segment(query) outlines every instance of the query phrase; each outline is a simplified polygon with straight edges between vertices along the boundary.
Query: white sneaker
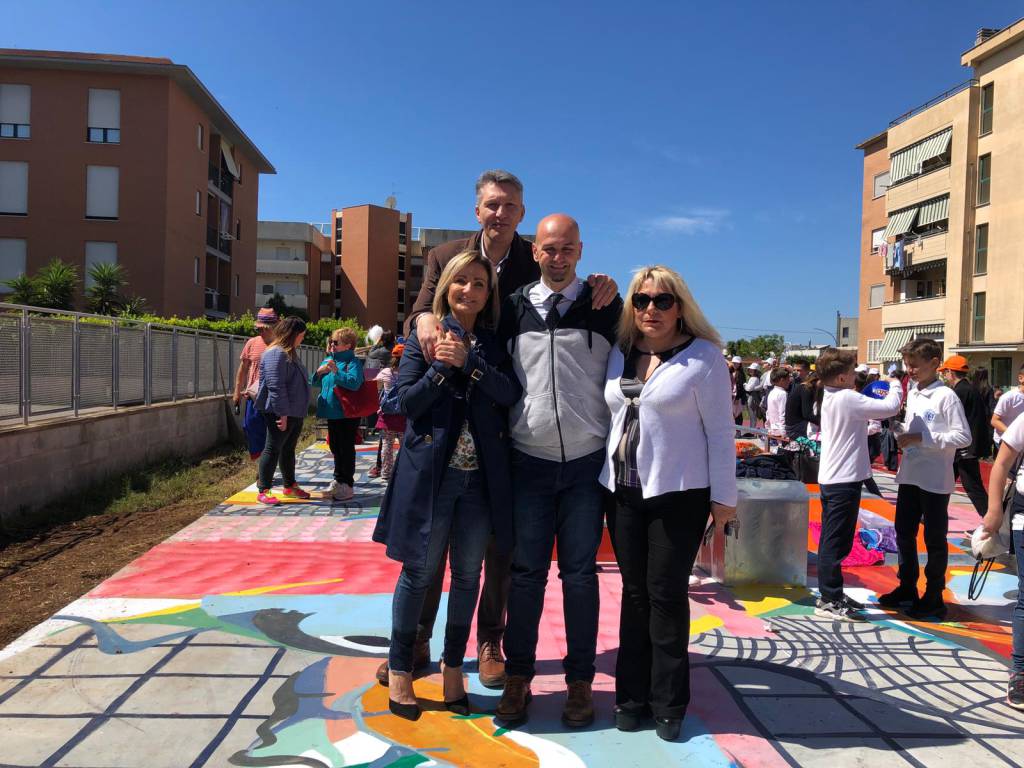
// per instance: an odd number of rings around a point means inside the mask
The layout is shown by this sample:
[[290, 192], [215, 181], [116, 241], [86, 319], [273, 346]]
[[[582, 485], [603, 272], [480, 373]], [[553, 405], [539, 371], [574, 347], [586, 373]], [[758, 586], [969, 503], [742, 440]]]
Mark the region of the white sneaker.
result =
[[332, 481], [330, 492], [331, 497], [337, 501], [346, 501], [352, 499], [354, 495], [353, 488], [349, 485]]

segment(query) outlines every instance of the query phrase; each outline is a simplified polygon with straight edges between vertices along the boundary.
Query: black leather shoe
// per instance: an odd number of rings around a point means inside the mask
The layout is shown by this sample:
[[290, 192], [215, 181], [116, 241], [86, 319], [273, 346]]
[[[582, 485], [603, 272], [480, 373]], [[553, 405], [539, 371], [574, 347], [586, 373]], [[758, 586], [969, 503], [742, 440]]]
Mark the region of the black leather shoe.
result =
[[389, 709], [392, 714], [411, 721], [415, 721], [419, 719], [421, 715], [421, 710], [418, 704], [403, 704], [395, 701], [389, 698]]
[[675, 741], [678, 737], [680, 733], [682, 720], [681, 718], [667, 718], [655, 717], [656, 732], [659, 738], [668, 741]]
[[468, 716], [470, 712], [468, 694], [459, 699], [454, 701], [444, 701], [446, 709], [459, 715]]
[[650, 716], [648, 712], [644, 712], [625, 708], [616, 705], [613, 710], [614, 714], [615, 727], [620, 731], [630, 732], [638, 730], [641, 726], [645, 718]]

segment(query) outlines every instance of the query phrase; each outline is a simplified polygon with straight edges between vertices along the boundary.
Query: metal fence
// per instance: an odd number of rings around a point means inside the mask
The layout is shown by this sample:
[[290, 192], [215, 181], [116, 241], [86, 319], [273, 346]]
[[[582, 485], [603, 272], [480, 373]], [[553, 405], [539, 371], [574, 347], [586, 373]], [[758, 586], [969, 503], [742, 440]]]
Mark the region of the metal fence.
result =
[[[247, 337], [104, 316], [43, 309], [0, 303], [0, 428], [62, 413], [77, 417], [82, 411], [143, 405], [232, 393], [242, 347]], [[298, 350], [301, 361], [310, 372], [321, 361], [324, 351], [305, 345]]]

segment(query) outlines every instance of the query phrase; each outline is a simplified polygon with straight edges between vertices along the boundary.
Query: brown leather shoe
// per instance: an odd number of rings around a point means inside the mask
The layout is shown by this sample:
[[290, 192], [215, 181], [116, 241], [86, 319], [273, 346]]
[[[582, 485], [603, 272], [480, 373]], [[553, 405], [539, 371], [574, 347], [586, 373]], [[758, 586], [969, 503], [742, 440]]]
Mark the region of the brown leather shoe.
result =
[[568, 684], [568, 696], [562, 716], [562, 721], [567, 727], [579, 728], [588, 726], [594, 722], [594, 712], [592, 700], [592, 687], [589, 681], [574, 681]]
[[529, 682], [525, 676], [517, 675], [509, 675], [506, 680], [502, 694], [495, 713], [495, 717], [507, 725], [521, 724], [527, 720], [527, 708], [532, 698], [532, 694]]
[[[414, 644], [413, 663], [413, 668], [414, 672], [427, 668], [430, 664], [430, 642], [429, 638], [418, 638]], [[378, 683], [386, 687], [389, 686], [389, 674], [388, 661], [383, 661], [376, 670], [375, 676]]]
[[498, 642], [483, 642], [478, 647], [478, 666], [480, 683], [485, 687], [493, 689], [499, 689], [503, 687], [506, 681], [505, 664]]

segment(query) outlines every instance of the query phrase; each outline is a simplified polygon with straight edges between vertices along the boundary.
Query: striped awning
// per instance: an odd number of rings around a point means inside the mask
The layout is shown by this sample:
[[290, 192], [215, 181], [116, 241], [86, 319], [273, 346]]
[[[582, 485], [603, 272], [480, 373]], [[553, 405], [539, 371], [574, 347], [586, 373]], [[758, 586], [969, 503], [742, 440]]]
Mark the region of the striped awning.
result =
[[921, 204], [919, 208], [917, 223], [918, 226], [923, 226], [947, 219], [948, 219], [949, 195], [927, 201]]
[[926, 324], [886, 329], [884, 338], [878, 354], [878, 361], [885, 362], [899, 360], [901, 356], [900, 349], [910, 341], [917, 338], [942, 338], [944, 334], [944, 324]]
[[889, 216], [889, 221], [883, 236], [884, 239], [904, 234], [910, 230], [913, 226], [919, 210], [917, 206], [894, 212]]
[[949, 149], [952, 136], [952, 127], [940, 132], [891, 155], [890, 184], [894, 184], [902, 180], [920, 173], [925, 162], [941, 155]]
[[878, 360], [882, 362], [887, 362], [901, 359], [902, 356], [899, 350], [910, 340], [914, 332], [914, 326], [889, 329], [886, 330], [883, 342], [878, 354]]

